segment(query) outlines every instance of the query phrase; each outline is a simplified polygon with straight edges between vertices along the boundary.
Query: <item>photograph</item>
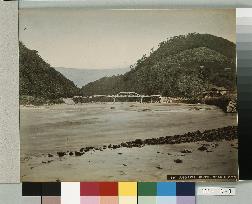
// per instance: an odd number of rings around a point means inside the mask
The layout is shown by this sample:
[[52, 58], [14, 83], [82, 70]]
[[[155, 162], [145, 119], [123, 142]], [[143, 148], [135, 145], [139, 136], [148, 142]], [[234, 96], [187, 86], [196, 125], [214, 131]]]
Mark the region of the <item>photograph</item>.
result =
[[19, 84], [21, 159], [21, 182], [85, 181], [166, 181], [170, 175], [189, 175], [202, 176], [207, 175], [238, 176], [237, 95], [236, 72], [236, 9], [117, 9], [87, 8], [80, 5], [55, 3], [39, 4], [20, 2], [19, 17]]

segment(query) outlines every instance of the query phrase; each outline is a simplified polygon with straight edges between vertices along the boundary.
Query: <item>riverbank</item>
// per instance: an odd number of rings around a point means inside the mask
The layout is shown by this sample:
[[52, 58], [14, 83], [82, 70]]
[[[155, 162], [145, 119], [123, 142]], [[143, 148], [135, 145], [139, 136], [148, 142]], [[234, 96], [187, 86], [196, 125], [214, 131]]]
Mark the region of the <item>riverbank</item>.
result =
[[41, 156], [26, 158], [23, 162], [27, 164], [22, 166], [21, 170], [22, 174], [22, 181], [63, 181], [94, 180], [99, 181], [106, 180], [110, 181], [119, 180], [136, 180], [150, 181], [153, 179], [159, 181], [165, 181], [167, 175], [237, 175], [238, 162], [237, 154], [238, 150], [237, 127], [233, 126], [227, 127], [200, 132], [200, 131], [191, 132], [186, 134], [147, 139], [143, 140], [140, 139], [119, 144], [114, 144], [104, 145], [100, 147], [83, 147], [78, 151], [57, 152], [57, 154], [49, 154]]
[[46, 99], [41, 97], [25, 96], [20, 96], [20, 105], [23, 106], [46, 106], [58, 104], [77, 104], [100, 103], [110, 103], [121, 102], [126, 103], [130, 102], [135, 103], [163, 103], [161, 104], [169, 103], [173, 103], [199, 104], [214, 105], [222, 110], [226, 113], [237, 113], [237, 93], [225, 93], [223, 94], [210, 91], [201, 95], [197, 98], [170, 97], [162, 97], [158, 95], [146, 96], [141, 99], [141, 96], [135, 97], [116, 97], [116, 100], [113, 96], [100, 95], [90, 96], [92, 97], [77, 96], [70, 98]]

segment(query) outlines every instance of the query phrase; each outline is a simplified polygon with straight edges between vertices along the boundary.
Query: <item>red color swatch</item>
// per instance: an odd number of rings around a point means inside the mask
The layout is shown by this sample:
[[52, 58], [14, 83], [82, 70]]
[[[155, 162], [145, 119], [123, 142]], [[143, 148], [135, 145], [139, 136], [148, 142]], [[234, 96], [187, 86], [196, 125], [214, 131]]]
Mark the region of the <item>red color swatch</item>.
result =
[[80, 185], [80, 196], [100, 196], [100, 183], [98, 182], [81, 182]]
[[118, 183], [116, 182], [100, 182], [100, 196], [118, 196]]

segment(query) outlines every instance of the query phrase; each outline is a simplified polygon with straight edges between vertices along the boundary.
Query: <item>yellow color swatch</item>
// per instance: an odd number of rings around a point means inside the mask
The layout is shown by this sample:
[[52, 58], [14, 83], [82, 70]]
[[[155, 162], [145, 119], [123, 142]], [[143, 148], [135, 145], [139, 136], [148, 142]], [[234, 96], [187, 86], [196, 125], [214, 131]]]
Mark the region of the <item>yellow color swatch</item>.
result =
[[119, 182], [119, 191], [118, 194], [119, 192], [119, 196], [137, 196], [137, 182]]
[[137, 204], [137, 196], [119, 196], [119, 204]]

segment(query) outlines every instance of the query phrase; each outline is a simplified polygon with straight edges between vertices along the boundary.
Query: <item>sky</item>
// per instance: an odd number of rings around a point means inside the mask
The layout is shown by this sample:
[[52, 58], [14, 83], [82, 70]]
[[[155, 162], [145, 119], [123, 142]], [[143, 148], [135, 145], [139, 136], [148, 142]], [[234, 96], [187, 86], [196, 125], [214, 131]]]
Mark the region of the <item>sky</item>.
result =
[[208, 33], [236, 42], [236, 29], [235, 10], [215, 9], [159, 10], [123, 10], [93, 9], [66, 7], [57, 8], [53, 7], [49, 8], [24, 8], [19, 9], [19, 39], [30, 49], [37, 50], [42, 58], [54, 67], [76, 68], [83, 69], [99, 69], [126, 68], [133, 64], [145, 54], [148, 54], [152, 48], [156, 49], [159, 43], [173, 36], [194, 32], [201, 33]]

